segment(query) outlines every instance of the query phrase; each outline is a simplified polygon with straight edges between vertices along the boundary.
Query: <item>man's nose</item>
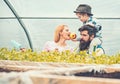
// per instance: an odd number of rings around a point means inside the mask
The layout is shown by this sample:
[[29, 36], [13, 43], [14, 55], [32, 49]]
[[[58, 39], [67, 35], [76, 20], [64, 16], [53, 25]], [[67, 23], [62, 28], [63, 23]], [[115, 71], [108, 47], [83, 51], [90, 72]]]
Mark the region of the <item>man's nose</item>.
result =
[[80, 38], [81, 39], [83, 39], [82, 35]]

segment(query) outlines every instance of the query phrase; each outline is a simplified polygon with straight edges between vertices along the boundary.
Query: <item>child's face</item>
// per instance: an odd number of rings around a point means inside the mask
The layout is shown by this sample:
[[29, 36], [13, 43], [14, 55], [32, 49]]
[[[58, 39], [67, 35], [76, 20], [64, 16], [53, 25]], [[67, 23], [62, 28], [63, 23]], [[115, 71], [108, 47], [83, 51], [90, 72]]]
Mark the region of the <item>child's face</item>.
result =
[[79, 21], [86, 22], [88, 20], [88, 16], [89, 15], [85, 14], [76, 13], [77, 17], [81, 20]]

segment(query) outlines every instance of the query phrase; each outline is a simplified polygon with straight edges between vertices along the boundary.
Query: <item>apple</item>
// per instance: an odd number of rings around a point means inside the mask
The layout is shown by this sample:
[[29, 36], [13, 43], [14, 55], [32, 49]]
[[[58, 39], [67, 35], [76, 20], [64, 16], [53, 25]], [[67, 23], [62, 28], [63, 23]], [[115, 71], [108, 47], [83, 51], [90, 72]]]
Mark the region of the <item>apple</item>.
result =
[[74, 33], [71, 33], [70, 36], [71, 39], [74, 39], [78, 36]]

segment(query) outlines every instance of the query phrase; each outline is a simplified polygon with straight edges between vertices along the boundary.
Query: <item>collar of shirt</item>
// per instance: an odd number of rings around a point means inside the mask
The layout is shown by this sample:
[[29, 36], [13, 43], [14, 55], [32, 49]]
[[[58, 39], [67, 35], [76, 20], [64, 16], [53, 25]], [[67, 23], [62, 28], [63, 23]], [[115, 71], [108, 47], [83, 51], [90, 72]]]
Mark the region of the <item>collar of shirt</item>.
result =
[[82, 23], [85, 24], [91, 22], [92, 22], [92, 17], [88, 17], [90, 18], [85, 22]]

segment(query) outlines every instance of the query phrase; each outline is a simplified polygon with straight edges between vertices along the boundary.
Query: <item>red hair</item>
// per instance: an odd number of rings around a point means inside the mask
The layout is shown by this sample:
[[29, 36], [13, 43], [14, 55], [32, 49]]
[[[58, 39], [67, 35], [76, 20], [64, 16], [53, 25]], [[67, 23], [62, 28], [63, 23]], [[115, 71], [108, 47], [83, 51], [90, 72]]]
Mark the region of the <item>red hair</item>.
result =
[[57, 43], [60, 39], [60, 32], [62, 32], [63, 31], [65, 26], [68, 26], [66, 25], [60, 25], [56, 27], [54, 34], [54, 41]]

